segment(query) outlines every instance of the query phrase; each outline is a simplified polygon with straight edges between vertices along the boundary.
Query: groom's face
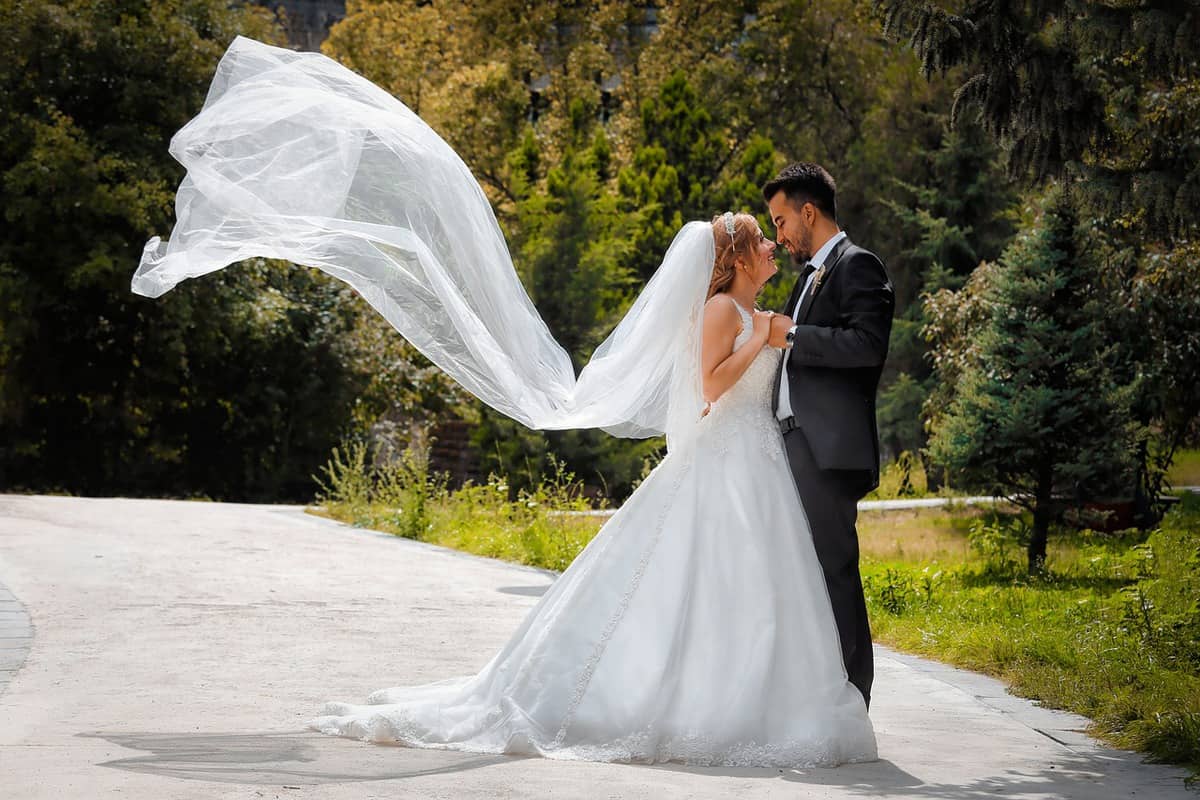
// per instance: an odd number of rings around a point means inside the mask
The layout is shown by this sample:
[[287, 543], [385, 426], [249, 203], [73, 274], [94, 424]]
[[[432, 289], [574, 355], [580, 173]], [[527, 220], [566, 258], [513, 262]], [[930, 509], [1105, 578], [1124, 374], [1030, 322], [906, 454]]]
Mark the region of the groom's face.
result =
[[776, 231], [776, 241], [789, 251], [794, 261], [801, 264], [812, 257], [813, 224], [815, 220], [815, 208], [809, 203], [797, 204], [789, 200], [783, 191], [779, 191], [769, 199], [768, 206]]

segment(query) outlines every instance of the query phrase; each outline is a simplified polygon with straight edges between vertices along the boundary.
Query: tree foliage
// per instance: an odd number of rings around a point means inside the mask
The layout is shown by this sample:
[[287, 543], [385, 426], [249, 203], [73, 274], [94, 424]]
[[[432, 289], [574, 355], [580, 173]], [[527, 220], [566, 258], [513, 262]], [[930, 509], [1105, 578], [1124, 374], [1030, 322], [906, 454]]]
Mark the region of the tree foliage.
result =
[[[412, 106], [461, 154], [492, 200], [526, 288], [577, 366], [583, 363], [652, 273], [680, 224], [730, 209], [764, 213], [758, 187], [789, 159], [822, 161], [839, 180], [839, 221], [855, 240], [882, 255], [897, 288], [898, 314], [880, 396], [880, 429], [887, 455], [924, 449], [931, 424], [956, 396], [955, 370], [968, 371], [976, 341], [952, 329], [991, 296], [1019, 192], [1003, 161], [1019, 172], [1058, 175], [1095, 231], [1084, 250], [1118, 296], [1110, 318], [1113, 380], [1137, 389], [1129, 407], [1148, 436], [1143, 463], [1165, 463], [1191, 430], [1197, 411], [1196, 261], [1184, 216], [1195, 157], [1195, 61], [1166, 53], [1162, 30], [1191, 31], [1190, 3], [1143, 20], [1149, 4], [1102, 8], [1067, 0], [1015, 6], [958, 3], [945, 12], [916, 2], [802, 4], [773, 0], [719, 7], [687, 0], [643, 7], [622, 3], [515, 5], [509, 0], [353, 0], [323, 49]], [[235, 31], [270, 38], [270, 21], [253, 10], [205, 0], [19, 2], [4, 9], [9, 61], [0, 72], [5, 231], [0, 237], [0, 467], [8, 484], [75, 488], [118, 486], [255, 495], [300, 491], [309, 456], [342, 432], [401, 431], [451, 412], [482, 420], [475, 437], [480, 462], [534, 482], [553, 458], [619, 500], [661, 442], [635, 446], [594, 433], [535, 433], [498, 419], [463, 397], [346, 290], [306, 272], [252, 262], [154, 303], [127, 296], [127, 280], [143, 240], [169, 228], [171, 192], [180, 175], [165, 153], [168, 136], [198, 109], [217, 58]], [[779, 309], [796, 275], [785, 267], [759, 300]], [[78, 480], [71, 464], [81, 437], [98, 474]], [[244, 463], [239, 474], [221, 469], [219, 439]], [[917, 50], [895, 47], [882, 34], [880, 9], [891, 34], [912, 37]], [[1113, 19], [1143, 26], [1136, 32], [1115, 31]]]
[[170, 229], [173, 190], [183, 173], [166, 154], [169, 137], [200, 107], [218, 57], [238, 32], [270, 40], [277, 34], [265, 12], [214, 0], [64, 1], [6, 3], [0, 11], [0, 31], [6, 56], [0, 68], [0, 172], [5, 226], [0, 233], [0, 483], [7, 487], [114, 493], [180, 493], [232, 498], [307, 498], [310, 475], [344, 427], [363, 376], [356, 373], [342, 342], [352, 323], [346, 291], [311, 272], [285, 273], [257, 262], [176, 292], [168, 303], [132, 296], [128, 283], [146, 239]]
[[1200, 152], [1190, 134], [1198, 120], [1197, 92], [1200, 88], [1200, 3], [1190, 0], [1175, 2], [1096, 3], [1079, 0], [1041, 0], [1029, 3], [968, 3], [960, 14], [925, 0], [875, 0], [885, 17], [885, 31], [911, 42], [927, 74], [962, 65], [968, 70], [954, 98], [956, 117], [976, 109], [988, 130], [1006, 146], [1013, 169], [1039, 177], [1076, 175], [1094, 184], [1087, 196], [1118, 219], [1147, 225], [1155, 238], [1193, 237], [1200, 222]]
[[[980, 262], [997, 258], [1013, 232], [1009, 212], [1015, 200], [1015, 192], [999, 168], [996, 148], [975, 125], [957, 131], [944, 129], [939, 145], [926, 153], [928, 174], [923, 185], [914, 185], [897, 178], [896, 185], [904, 194], [882, 201], [894, 223], [889, 263], [897, 291], [900, 311], [894, 323], [879, 405], [880, 429], [885, 451], [895, 455], [905, 451], [922, 454], [928, 438], [921, 420], [938, 405], [930, 402], [938, 382], [923, 331], [930, 321], [920, 297], [942, 290], [959, 288]], [[925, 458], [925, 469], [936, 489], [938, 469]]]
[[[0, 260], [0, 395], [8, 437], [2, 462], [10, 484], [257, 496], [296, 491], [312, 468], [304, 459], [341, 431], [402, 431], [461, 407], [460, 396], [402, 341], [390, 341], [349, 292], [302, 272], [286, 274], [276, 265], [252, 264], [177, 290], [168, 303], [128, 297], [127, 278], [144, 239], [169, 229], [171, 191], [180, 173], [166, 155], [166, 139], [198, 108], [217, 57], [235, 32], [270, 38], [270, 20], [254, 11], [200, 0], [126, 3], [75, 0], [12, 5], [6, 35], [14, 59], [3, 80], [5, 212], [10, 228]], [[789, 157], [823, 159], [843, 180], [842, 217], [854, 236], [886, 255], [911, 246], [916, 255], [895, 265], [914, 298], [931, 268], [920, 220], [944, 220], [946, 230], [968, 228], [974, 221], [937, 201], [940, 177], [927, 152], [945, 138], [945, 116], [927, 99], [907, 103], [914, 89], [933, 98], [947, 90], [919, 82], [915, 58], [887, 47], [861, 5], [847, 1], [811, 6], [771, 1], [719, 10], [685, 1], [660, 7], [614, 3], [514, 6], [506, 0], [356, 0], [323, 49], [416, 108], [465, 159], [492, 199], [529, 292], [578, 366], [586, 359], [655, 268], [681, 222], [731, 209], [763, 213], [758, 187]], [[597, 434], [515, 434], [498, 421], [481, 426], [479, 459], [516, 472], [554, 452], [584, 478], [627, 492], [658, 442], [636, 449]], [[97, 473], [81, 479], [72, 466], [81, 437], [97, 450], [86, 457]], [[792, 281], [786, 272], [763, 295], [764, 306], [781, 306]], [[102, 352], [113, 362], [103, 371], [76, 368]], [[912, 423], [895, 415], [896, 440], [911, 438]], [[244, 460], [240, 474], [222, 468], [222, 457]], [[919, 340], [909, 359], [920, 365]], [[911, 407], [914, 393], [896, 392]], [[58, 359], [62, 373], [43, 366]]]
[[1200, 320], [1194, 304], [1200, 290], [1195, 243], [1200, 232], [1200, 146], [1194, 134], [1200, 126], [1200, 2], [1168, 2], [1094, 3], [1077, 0], [1044, 0], [1023, 4], [971, 3], [945, 6], [921, 0], [875, 0], [889, 34], [909, 41], [929, 75], [961, 70], [953, 111], [960, 121], [973, 113], [1004, 149], [1012, 174], [1022, 175], [1034, 191], [1047, 176], [1060, 179], [1090, 223], [1090, 246], [1104, 254], [1097, 262], [1117, 292], [1111, 323], [1119, 334], [1115, 368], [1136, 390], [1130, 410], [1139, 424], [1157, 433], [1140, 444], [1137, 493], [1147, 503], [1158, 497], [1166, 469], [1179, 447], [1193, 435], [1200, 412], [1200, 393], [1195, 354], [1200, 352]]
[[1125, 486], [1133, 431], [1128, 421], [1127, 393], [1117, 381], [1110, 363], [1114, 350], [1108, 343], [1103, 319], [1114, 298], [1096, 278], [1097, 269], [1080, 241], [1074, 210], [1060, 192], [1052, 192], [1033, 212], [1024, 229], [1006, 250], [985, 294], [986, 314], [973, 354], [962, 363], [955, 394], [945, 414], [938, 418], [929, 447], [936, 461], [946, 465], [961, 486], [1005, 496], [1033, 511], [1034, 525], [1029, 548], [1029, 570], [1040, 570], [1045, 559], [1047, 534], [1056, 503], [1081, 500]]

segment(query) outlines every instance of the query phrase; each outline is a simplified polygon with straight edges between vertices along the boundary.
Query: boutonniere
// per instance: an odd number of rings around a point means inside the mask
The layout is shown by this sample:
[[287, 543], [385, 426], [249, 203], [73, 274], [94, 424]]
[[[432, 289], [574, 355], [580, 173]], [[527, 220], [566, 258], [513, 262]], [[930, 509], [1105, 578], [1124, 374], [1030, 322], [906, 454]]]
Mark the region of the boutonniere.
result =
[[823, 264], [815, 273], [812, 285], [811, 294], [815, 295], [821, 284], [826, 274], [826, 268]]

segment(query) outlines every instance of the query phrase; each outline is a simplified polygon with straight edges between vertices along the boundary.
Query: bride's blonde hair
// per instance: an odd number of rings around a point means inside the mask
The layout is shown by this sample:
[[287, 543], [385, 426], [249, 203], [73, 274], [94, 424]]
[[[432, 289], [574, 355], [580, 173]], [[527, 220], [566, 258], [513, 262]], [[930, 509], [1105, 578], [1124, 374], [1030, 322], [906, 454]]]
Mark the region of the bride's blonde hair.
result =
[[736, 262], [739, 257], [748, 258], [759, 232], [758, 222], [751, 214], [741, 213], [732, 215], [735, 234], [730, 236], [725, 221], [725, 213], [714, 216], [712, 221], [715, 249], [715, 261], [707, 297], [711, 298], [717, 293], [727, 290], [732, 283], [736, 273]]

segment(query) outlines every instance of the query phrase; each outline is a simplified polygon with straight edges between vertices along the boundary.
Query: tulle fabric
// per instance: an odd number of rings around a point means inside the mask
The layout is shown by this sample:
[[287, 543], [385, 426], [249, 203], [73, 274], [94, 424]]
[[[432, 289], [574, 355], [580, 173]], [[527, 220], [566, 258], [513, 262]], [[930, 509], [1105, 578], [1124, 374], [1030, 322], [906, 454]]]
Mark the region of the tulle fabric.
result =
[[[861, 694], [847, 680], [826, 588], [768, 402], [780, 352], [764, 348], [738, 384], [718, 401], [698, 428], [693, 447], [669, 453], [541, 599], [503, 649], [478, 674], [424, 686], [379, 690], [363, 705], [333, 703], [310, 726], [325, 733], [412, 746], [604, 761], [681, 762], [706, 765], [812, 767], [875, 759], [875, 739]], [[749, 337], [750, 318], [746, 314], [741, 343]]]
[[714, 260], [711, 227], [694, 222], [681, 229], [659, 268], [627, 314], [576, 380], [568, 354], [555, 342], [520, 283], [504, 239], [486, 197], [464, 163], [440, 137], [403, 104], [362, 77], [320, 54], [292, 52], [239, 36], [222, 57], [202, 111], [173, 137], [169, 151], [188, 169], [176, 197], [177, 221], [169, 241], [150, 240], [132, 281], [133, 292], [157, 298], [179, 283], [251, 257], [281, 259], [316, 268], [350, 284], [423, 354], [485, 403], [532, 428], [602, 428], [616, 435], [642, 437], [665, 433], [681, 441], [701, 412], [698, 327]]

